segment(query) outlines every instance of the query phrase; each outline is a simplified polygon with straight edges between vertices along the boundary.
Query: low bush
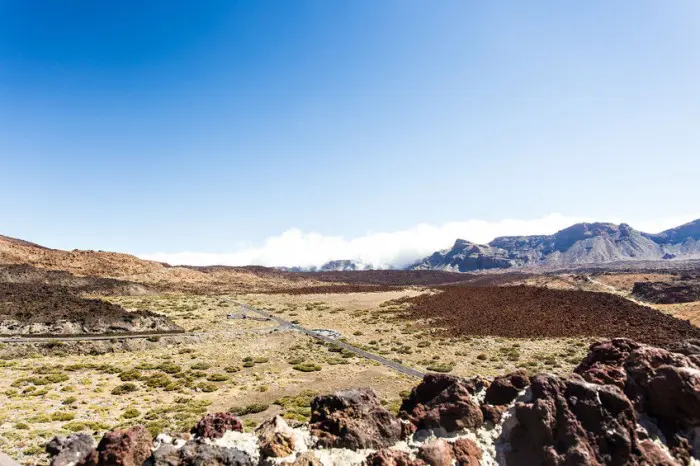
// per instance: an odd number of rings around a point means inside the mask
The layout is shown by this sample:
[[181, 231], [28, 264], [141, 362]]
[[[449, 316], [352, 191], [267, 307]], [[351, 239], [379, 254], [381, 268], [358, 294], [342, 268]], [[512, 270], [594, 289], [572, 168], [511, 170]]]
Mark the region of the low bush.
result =
[[137, 388], [135, 384], [131, 383], [126, 383], [118, 385], [110, 392], [114, 395], [121, 395], [132, 392], [137, 391]]

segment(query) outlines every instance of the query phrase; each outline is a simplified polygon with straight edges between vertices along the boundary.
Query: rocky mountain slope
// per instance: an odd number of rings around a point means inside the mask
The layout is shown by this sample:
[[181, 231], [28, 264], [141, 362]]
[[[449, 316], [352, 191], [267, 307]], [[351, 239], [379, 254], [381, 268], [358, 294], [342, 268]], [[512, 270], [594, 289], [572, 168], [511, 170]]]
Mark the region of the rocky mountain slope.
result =
[[522, 268], [536, 267], [543, 268], [563, 268], [591, 264], [601, 264], [625, 261], [656, 261], [678, 259], [700, 259], [700, 219], [655, 235], [639, 231], [626, 224], [594, 223], [584, 223], [573, 225], [552, 235], [517, 236], [499, 237], [485, 245], [476, 244], [459, 238], [452, 248], [436, 252], [413, 265], [409, 268], [420, 270], [445, 270], [463, 272], [491, 269]]
[[678, 343], [668, 351], [621, 338], [592, 344], [587, 356], [568, 378], [543, 373], [531, 376], [522, 370], [492, 379], [477, 377], [465, 379], [443, 374], [429, 374], [404, 398], [397, 415], [385, 408], [372, 388], [344, 390], [312, 399], [310, 423], [290, 425], [281, 417], [275, 417], [259, 425], [254, 433], [244, 433], [241, 421], [230, 413], [208, 413], [185, 436], [173, 431], [156, 437], [143, 426], [117, 429], [106, 433], [98, 444], [87, 432], [53, 439], [46, 447], [52, 466], [74, 464], [95, 466], [148, 464], [170, 466], [221, 465], [284, 465], [299, 466], [362, 465], [366, 466], [531, 465], [671, 465], [697, 464], [700, 453], [700, 348], [698, 340]]
[[[157, 262], [144, 260], [128, 254], [87, 250], [76, 250], [68, 251], [48, 248], [25, 241], [0, 235], [0, 266], [26, 265], [41, 271], [57, 271], [66, 272], [74, 277], [99, 277], [144, 285], [150, 289], [156, 290], [198, 292], [244, 292], [290, 288], [320, 284], [309, 277], [293, 279], [273, 269], [253, 267], [176, 267]], [[25, 281], [25, 278], [11, 278], [17, 274], [26, 275], [26, 271], [6, 268], [0, 275], [0, 281]], [[47, 278], [51, 282], [57, 279], [55, 275]]]

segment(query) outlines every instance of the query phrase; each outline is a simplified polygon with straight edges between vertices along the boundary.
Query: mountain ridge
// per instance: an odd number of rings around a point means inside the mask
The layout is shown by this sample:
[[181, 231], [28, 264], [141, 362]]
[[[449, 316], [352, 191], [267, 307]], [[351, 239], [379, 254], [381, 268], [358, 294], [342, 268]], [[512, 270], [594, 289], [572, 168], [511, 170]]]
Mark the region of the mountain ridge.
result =
[[486, 244], [479, 244], [458, 238], [451, 248], [440, 250], [410, 265], [409, 270], [444, 270], [462, 272], [496, 269], [561, 267], [641, 260], [647, 261], [681, 259], [700, 259], [700, 219], [654, 234], [644, 233], [625, 223], [617, 224], [601, 222], [577, 223], [550, 235], [508, 236], [498, 237]]

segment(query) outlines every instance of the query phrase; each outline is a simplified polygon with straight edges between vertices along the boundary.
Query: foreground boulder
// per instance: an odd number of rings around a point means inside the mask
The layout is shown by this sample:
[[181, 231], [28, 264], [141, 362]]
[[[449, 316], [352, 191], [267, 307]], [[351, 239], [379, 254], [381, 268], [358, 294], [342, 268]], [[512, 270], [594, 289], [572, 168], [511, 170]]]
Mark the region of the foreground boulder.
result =
[[242, 431], [242, 425], [239, 419], [231, 413], [213, 413], [206, 415], [192, 428], [190, 432], [198, 437], [214, 439], [222, 437], [226, 431]]
[[517, 396], [517, 395], [529, 385], [529, 378], [526, 371], [520, 370], [513, 373], [500, 377], [496, 377], [486, 390], [485, 397], [485, 403], [493, 405], [505, 405], [511, 403]]
[[142, 426], [137, 426], [129, 429], [116, 429], [105, 434], [99, 443], [97, 448], [98, 460], [98, 465], [123, 466], [141, 466], [151, 455], [152, 437], [146, 428]]
[[655, 418], [672, 448], [685, 450], [684, 456], [690, 455], [692, 441], [700, 442], [697, 432], [700, 427], [700, 365], [698, 358], [696, 341], [676, 344], [677, 352], [649, 346], [625, 339], [614, 339], [592, 345], [588, 355], [574, 371], [590, 382], [615, 385], [621, 389], [634, 404], [636, 409]]
[[457, 377], [443, 374], [427, 374], [422, 382], [412, 390], [408, 398], [404, 400], [400, 408], [399, 416], [409, 420], [419, 429], [433, 429], [442, 428], [449, 432], [453, 432], [469, 428], [477, 428], [481, 426], [484, 420], [482, 412], [478, 405], [473, 402], [470, 395], [478, 388], [471, 383]]
[[644, 442], [639, 438], [633, 405], [620, 389], [614, 386], [593, 385], [579, 379], [564, 380], [550, 375], [537, 375], [531, 379], [532, 400], [525, 402], [518, 402], [515, 406], [515, 418], [517, 422], [507, 434], [509, 443], [506, 455], [507, 465], [531, 465], [535, 464], [558, 465], [584, 464], [589, 465], [670, 465], [678, 464], [651, 442]]
[[420, 459], [411, 459], [410, 455], [403, 451], [393, 450], [386, 448], [388, 449], [383, 449], [369, 455], [363, 464], [365, 466], [426, 466], [426, 463]]
[[295, 449], [295, 439], [293, 431], [282, 417], [276, 416], [261, 424], [256, 430], [261, 455], [271, 457], [285, 457], [291, 455]]
[[50, 466], [71, 466], [75, 465], [82, 466], [97, 465], [96, 441], [91, 436], [85, 433], [80, 433], [65, 437], [54, 437], [46, 446], [46, 452], [52, 456]]
[[330, 395], [316, 397], [311, 404], [312, 411], [310, 429], [311, 433], [318, 438], [318, 445], [324, 447], [348, 448], [353, 450], [364, 449], [378, 449], [390, 446], [407, 436], [409, 432], [407, 428], [397, 417], [381, 406], [380, 399], [372, 389], [354, 389], [340, 391]]

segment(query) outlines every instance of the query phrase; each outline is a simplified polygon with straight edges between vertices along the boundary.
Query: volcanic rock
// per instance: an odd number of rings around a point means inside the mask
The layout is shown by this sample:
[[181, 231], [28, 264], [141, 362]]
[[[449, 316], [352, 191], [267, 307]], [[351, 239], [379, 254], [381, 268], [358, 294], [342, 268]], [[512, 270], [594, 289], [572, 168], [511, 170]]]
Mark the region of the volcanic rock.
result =
[[486, 403], [494, 405], [505, 405], [515, 400], [519, 392], [525, 389], [529, 384], [527, 372], [523, 370], [519, 370], [510, 374], [500, 377], [496, 377], [486, 390], [485, 399]]
[[206, 415], [192, 428], [190, 432], [198, 437], [214, 439], [222, 437], [226, 431], [232, 430], [235, 431], [242, 431], [242, 425], [239, 419], [231, 413], [211, 413]]
[[363, 464], [365, 466], [426, 466], [426, 463], [420, 459], [411, 459], [407, 452], [385, 448], [369, 455], [365, 460]]
[[451, 445], [443, 439], [437, 439], [427, 442], [420, 446], [418, 456], [430, 465], [433, 466], [450, 466], [454, 458]]
[[466, 438], [462, 438], [455, 441], [452, 446], [455, 459], [456, 459], [456, 464], [460, 466], [478, 466], [481, 464], [482, 452], [480, 448], [471, 440]]
[[[516, 403], [515, 410], [516, 423], [509, 432], [510, 448], [505, 454], [508, 465], [527, 465], [536, 464], [559, 465], [587, 464], [592, 465], [604, 464], [627, 465], [658, 464], [670, 465], [675, 463], [655, 445], [646, 443], [641, 447], [636, 427], [635, 413], [632, 404], [617, 387], [593, 385], [577, 379], [560, 379], [554, 376], [540, 374], [531, 379], [532, 401]], [[659, 458], [663, 458], [664, 462], [658, 462]]]
[[260, 451], [263, 456], [280, 457], [285, 457], [290, 455], [294, 452], [295, 444], [295, 439], [293, 431], [282, 417], [278, 416], [274, 417], [263, 423], [256, 429]]
[[142, 466], [145, 460], [151, 456], [152, 437], [146, 428], [142, 426], [138, 426], [124, 430], [119, 428], [105, 434], [97, 446], [98, 462], [101, 465], [120, 466]]
[[54, 437], [46, 446], [47, 453], [52, 456], [50, 466], [91, 466], [97, 464], [96, 442], [91, 436], [85, 433], [80, 433], [66, 437]]
[[419, 429], [442, 428], [449, 432], [457, 431], [468, 428], [477, 428], [483, 424], [483, 415], [479, 407], [471, 400], [469, 387], [466, 382], [454, 376], [442, 374], [427, 374], [421, 383], [412, 390], [408, 398], [404, 400], [400, 408], [399, 415], [404, 418], [409, 420]]
[[199, 441], [188, 441], [180, 450], [180, 466], [253, 466], [253, 462], [248, 454], [237, 449], [206, 444]]
[[291, 463], [282, 463], [290, 466], [323, 466], [323, 464], [311, 451], [307, 451], [297, 456], [295, 460]]
[[481, 404], [481, 410], [484, 418], [484, 422], [490, 422], [494, 424], [499, 424], [502, 418], [503, 414], [507, 411], [508, 407], [505, 405], [499, 405]]
[[312, 411], [310, 429], [311, 433], [319, 438], [318, 445], [326, 447], [348, 448], [354, 450], [370, 448], [377, 449], [389, 446], [406, 437], [409, 431], [406, 427], [398, 418], [381, 406], [379, 398], [373, 389], [352, 389], [340, 391], [330, 395], [315, 397], [311, 404]]

